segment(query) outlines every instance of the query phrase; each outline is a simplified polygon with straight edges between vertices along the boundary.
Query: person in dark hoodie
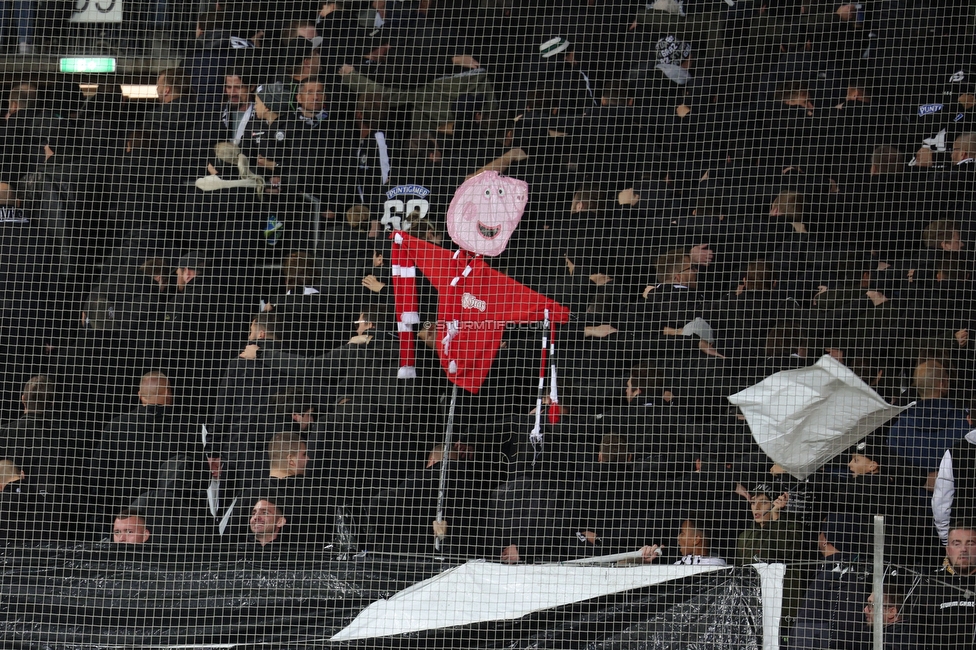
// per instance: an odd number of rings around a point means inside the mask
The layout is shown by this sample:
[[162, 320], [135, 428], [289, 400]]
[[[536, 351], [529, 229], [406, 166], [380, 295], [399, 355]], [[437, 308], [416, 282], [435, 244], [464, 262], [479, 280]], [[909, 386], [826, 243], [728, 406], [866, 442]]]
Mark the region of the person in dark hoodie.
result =
[[206, 259], [200, 251], [190, 251], [175, 262], [176, 289], [166, 307], [158, 348], [158, 363], [170, 371], [169, 376], [180, 388], [185, 404], [199, 408], [208, 403], [210, 389], [226, 358], [232, 357], [238, 338], [246, 329], [246, 320], [234, 317], [241, 312], [238, 290], [222, 277], [219, 267]]
[[940, 361], [926, 360], [917, 365], [914, 372], [914, 383], [918, 393], [918, 401], [913, 407], [902, 413], [892, 426], [888, 435], [888, 444], [891, 449], [920, 480], [930, 493], [933, 489], [941, 460], [945, 450], [964, 437], [971, 428], [966, 418], [966, 413], [955, 405], [949, 396], [951, 382], [949, 372]]
[[848, 648], [862, 640], [863, 603], [871, 588], [871, 580], [867, 570], [867, 540], [866, 529], [850, 516], [831, 514], [821, 524], [818, 543], [820, 553], [825, 560], [808, 589], [789, 637], [789, 649], [807, 649]]
[[50, 482], [45, 483], [28, 476], [10, 460], [3, 458], [0, 462], [0, 541], [27, 545], [55, 541], [75, 541], [73, 536], [75, 532], [72, 501], [63, 486], [58, 486]]
[[[916, 580], [913, 576], [897, 569], [890, 569], [886, 574], [883, 585], [883, 609], [882, 620], [884, 640], [884, 649], [889, 650], [915, 650], [923, 646], [918, 623], [908, 612]], [[863, 610], [864, 618], [864, 631], [869, 634], [873, 627], [875, 604], [874, 593], [867, 597]], [[869, 647], [871, 640], [865, 639], [862, 649]]]
[[223, 99], [223, 85], [225, 72], [233, 60], [235, 52], [229, 32], [224, 29], [222, 11], [207, 11], [198, 16], [196, 28], [196, 38], [193, 48], [184, 64], [189, 74], [193, 91], [197, 102], [202, 106], [212, 109], [217, 107]]
[[[273, 453], [269, 454], [269, 444], [280, 435], [305, 436], [309, 428], [315, 421], [315, 406], [310, 397], [302, 391], [290, 387], [282, 389], [268, 397], [262, 412], [251, 421], [232, 428], [226, 446], [227, 471], [221, 476], [231, 492], [248, 489], [269, 475], [269, 462], [279, 464], [277, 469], [291, 472], [290, 455], [293, 450], [289, 447], [277, 457]], [[297, 469], [302, 470], [297, 474], [304, 474], [305, 466], [299, 458]], [[300, 457], [305, 455], [296, 453]]]
[[25, 82], [14, 84], [7, 96], [7, 111], [1, 122], [0, 136], [4, 149], [4, 155], [0, 162], [0, 181], [8, 182], [15, 181], [30, 171], [35, 166], [36, 154], [40, 140], [58, 121], [58, 117], [53, 111], [45, 109], [39, 101], [37, 83]]
[[2, 443], [2, 458], [11, 460], [28, 474], [40, 477], [51, 476], [58, 472], [58, 458], [63, 458], [68, 450], [64, 425], [58, 413], [58, 391], [54, 378], [44, 375], [35, 375], [24, 384], [20, 399], [23, 411], [21, 417], [6, 424], [0, 431]]
[[862, 526], [869, 526], [875, 515], [884, 515], [886, 523], [886, 557], [889, 561], [909, 566], [917, 564], [920, 556], [919, 549], [934, 548], [937, 542], [929, 527], [925, 525], [925, 511], [915, 496], [912, 484], [904, 479], [904, 471], [899, 467], [896, 456], [891, 455], [879, 436], [871, 436], [850, 448], [848, 454], [841, 455], [838, 459], [847, 461], [848, 471], [842, 473], [826, 472], [823, 484], [825, 509], [834, 516], [846, 517]]
[[269, 414], [269, 399], [289, 383], [289, 377], [299, 377], [305, 361], [302, 357], [286, 351], [276, 335], [277, 321], [275, 314], [263, 312], [252, 319], [249, 329], [248, 340], [242, 352], [228, 363], [217, 388], [214, 409], [214, 424], [207, 443], [207, 456], [212, 459], [219, 459], [227, 464], [227, 472], [222, 478], [230, 491], [237, 489], [234, 484], [236, 479], [245, 480], [254, 473], [259, 459], [264, 456], [267, 442], [277, 429], [276, 414]]

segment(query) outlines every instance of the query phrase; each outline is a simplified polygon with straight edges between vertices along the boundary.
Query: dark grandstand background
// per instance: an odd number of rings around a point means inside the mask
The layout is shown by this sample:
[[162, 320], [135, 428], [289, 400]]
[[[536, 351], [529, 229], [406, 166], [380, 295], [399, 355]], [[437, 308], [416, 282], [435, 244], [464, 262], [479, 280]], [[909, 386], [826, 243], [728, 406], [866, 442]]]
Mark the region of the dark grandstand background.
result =
[[[370, 603], [471, 559], [518, 567], [628, 553], [631, 565], [728, 565], [724, 571], [497, 621], [355, 643], [367, 647], [771, 647], [753, 563], [787, 563], [778, 645], [790, 648], [866, 648], [872, 641], [874, 579], [883, 574], [886, 648], [973, 648], [976, 557], [973, 294], [976, 73], [973, 4], [935, 0], [656, 0], [376, 0], [244, 2], [25, 0], [0, 5], [0, 595], [0, 646], [33, 648], [325, 644]], [[494, 314], [502, 343], [477, 350], [492, 367], [478, 391], [456, 389], [437, 356], [447, 331], [434, 276], [416, 275], [417, 325], [405, 328], [395, 229], [453, 252], [446, 211], [462, 182], [487, 170], [528, 184], [528, 205], [504, 253], [481, 261], [570, 312], [552, 331], [537, 316], [513, 323], [527, 296], [502, 283], [466, 304]], [[893, 408], [889, 418], [801, 472], [757, 441], [756, 426], [728, 398], [780, 372], [797, 378], [833, 364]], [[416, 341], [416, 379], [398, 379], [407, 328]], [[805, 411], [790, 413], [804, 447], [819, 435]], [[774, 398], [787, 411], [809, 396], [795, 383]], [[880, 559], [873, 526], [885, 517]]]

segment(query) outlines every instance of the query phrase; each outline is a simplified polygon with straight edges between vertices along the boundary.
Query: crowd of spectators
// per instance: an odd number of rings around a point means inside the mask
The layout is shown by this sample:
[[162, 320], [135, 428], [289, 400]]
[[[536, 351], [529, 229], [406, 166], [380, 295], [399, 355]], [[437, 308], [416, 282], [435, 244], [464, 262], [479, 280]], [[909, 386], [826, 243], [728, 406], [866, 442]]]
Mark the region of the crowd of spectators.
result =
[[[975, 608], [952, 589], [976, 587], [976, 459], [972, 287], [976, 161], [976, 55], [969, 7], [935, 0], [874, 0], [855, 5], [811, 0], [481, 1], [229, 2], [204, 7], [182, 65], [158, 73], [156, 103], [141, 106], [107, 84], [86, 99], [75, 86], [22, 79], [7, 92], [0, 180], [3, 384], [8, 422], [0, 433], [0, 532], [10, 543], [97, 543], [198, 558], [227, 553], [268, 560], [287, 550], [317, 556], [378, 552], [411, 555], [441, 553], [513, 563], [573, 559], [640, 550], [637, 561], [700, 564], [787, 562], [783, 632], [792, 648], [854, 647], [868, 632], [872, 516], [886, 516], [886, 560], [925, 580], [890, 579], [882, 618], [896, 647], [972, 647]], [[396, 227], [448, 248], [444, 217], [455, 187], [483, 169], [527, 180], [530, 203], [508, 249], [490, 265], [572, 309], [572, 321], [557, 333], [558, 400], [537, 400], [539, 329], [510, 327], [483, 389], [454, 401], [436, 356], [436, 293], [419, 277], [421, 316], [417, 379], [399, 380], [388, 233]], [[766, 457], [726, 397], [776, 372], [806, 367], [825, 354], [843, 363], [903, 414], [801, 482]], [[537, 408], [543, 408], [542, 443], [528, 441]], [[441, 444], [449, 416], [455, 438]]]

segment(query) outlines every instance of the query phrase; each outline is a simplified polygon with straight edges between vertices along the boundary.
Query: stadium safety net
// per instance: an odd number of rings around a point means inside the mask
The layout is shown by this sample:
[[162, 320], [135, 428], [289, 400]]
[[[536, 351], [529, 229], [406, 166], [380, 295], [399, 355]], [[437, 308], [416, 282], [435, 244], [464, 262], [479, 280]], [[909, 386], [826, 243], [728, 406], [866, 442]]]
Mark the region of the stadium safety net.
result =
[[976, 228], [976, 4], [957, 0], [252, 0], [14, 0], [0, 6], [0, 648], [201, 648], [958, 649], [976, 647], [976, 313], [973, 300]]

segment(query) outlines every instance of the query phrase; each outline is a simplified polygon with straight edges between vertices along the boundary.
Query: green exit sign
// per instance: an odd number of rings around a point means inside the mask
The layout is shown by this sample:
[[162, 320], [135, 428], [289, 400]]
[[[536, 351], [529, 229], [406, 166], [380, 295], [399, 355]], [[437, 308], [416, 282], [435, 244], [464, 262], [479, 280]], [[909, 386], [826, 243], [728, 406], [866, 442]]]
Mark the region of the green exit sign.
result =
[[114, 73], [116, 70], [116, 59], [109, 57], [104, 57], [100, 58], [60, 58], [60, 71], [63, 73]]

